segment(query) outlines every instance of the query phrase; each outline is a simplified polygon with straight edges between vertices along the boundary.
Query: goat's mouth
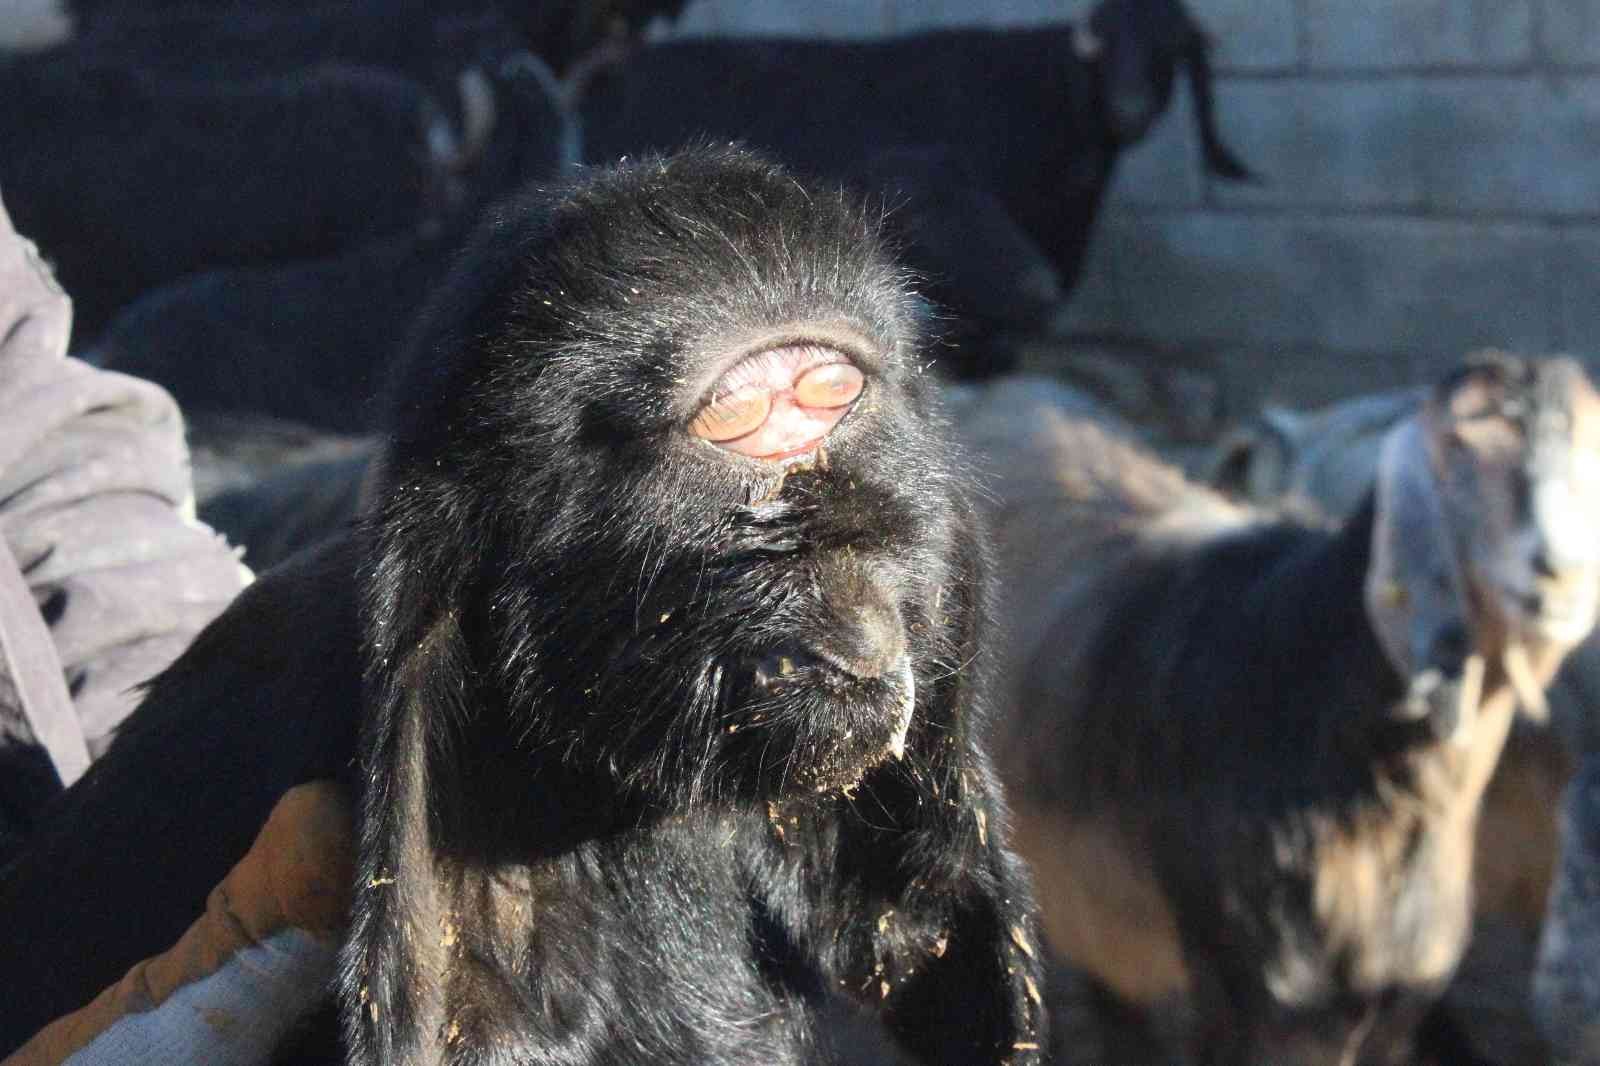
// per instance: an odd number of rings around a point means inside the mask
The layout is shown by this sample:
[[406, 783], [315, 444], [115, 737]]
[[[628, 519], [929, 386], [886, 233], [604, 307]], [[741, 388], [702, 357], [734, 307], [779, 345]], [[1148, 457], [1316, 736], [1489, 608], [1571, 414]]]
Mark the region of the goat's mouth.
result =
[[820, 793], [850, 789], [870, 770], [887, 761], [903, 757], [915, 715], [916, 691], [914, 667], [906, 651], [881, 664], [856, 662], [831, 649], [785, 643], [750, 661], [745, 698], [739, 700], [724, 728], [731, 742], [748, 744], [771, 793]]

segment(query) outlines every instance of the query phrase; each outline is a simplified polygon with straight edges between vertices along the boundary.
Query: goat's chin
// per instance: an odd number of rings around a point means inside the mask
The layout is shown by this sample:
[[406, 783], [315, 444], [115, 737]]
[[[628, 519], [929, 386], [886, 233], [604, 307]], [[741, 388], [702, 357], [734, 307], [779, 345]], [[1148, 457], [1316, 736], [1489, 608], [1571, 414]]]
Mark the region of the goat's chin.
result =
[[1587, 639], [1600, 616], [1600, 582], [1586, 579], [1581, 581], [1537, 582], [1529, 585], [1536, 591], [1524, 592], [1517, 587], [1502, 584], [1499, 591], [1501, 610], [1510, 623], [1510, 631], [1524, 641], [1544, 643], [1568, 649]]

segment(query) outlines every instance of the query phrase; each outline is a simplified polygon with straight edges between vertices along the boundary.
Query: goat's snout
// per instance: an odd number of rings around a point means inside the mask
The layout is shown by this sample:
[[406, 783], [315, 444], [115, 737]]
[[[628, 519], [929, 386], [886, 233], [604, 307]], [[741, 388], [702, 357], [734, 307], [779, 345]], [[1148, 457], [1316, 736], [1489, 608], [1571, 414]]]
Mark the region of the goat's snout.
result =
[[1534, 489], [1530, 541], [1530, 563], [1538, 576], [1553, 578], [1581, 572], [1594, 567], [1600, 560], [1600, 532], [1593, 509], [1582, 506], [1582, 498], [1566, 478], [1546, 480]]
[[878, 608], [858, 608], [852, 612], [853, 617], [834, 624], [821, 636], [801, 642], [786, 642], [765, 654], [754, 666], [758, 682], [763, 683], [807, 669], [826, 671], [856, 682], [897, 678], [909, 656], [903, 630], [897, 616]]
[[1498, 582], [1503, 604], [1515, 627], [1561, 641], [1579, 640], [1591, 627], [1600, 604], [1600, 521], [1565, 479], [1555, 478], [1534, 486], [1525, 522], [1508, 543]]
[[863, 679], [897, 676], [907, 655], [904, 627], [897, 611], [885, 604], [867, 603], [854, 606], [825, 642], [816, 649], [820, 655], [848, 674]]
[[[834, 602], [827, 604], [827, 622], [817, 630], [776, 647], [754, 664], [753, 680], [758, 688], [775, 694], [800, 689], [825, 694], [852, 709], [853, 723], [839, 726], [842, 742], [868, 745], [875, 756], [864, 750], [853, 763], [859, 770], [884, 754], [903, 757], [916, 703], [915, 675], [904, 620], [893, 602], [883, 596], [872, 581], [859, 583], [849, 581], [844, 603]], [[824, 777], [824, 786], [834, 778]]]

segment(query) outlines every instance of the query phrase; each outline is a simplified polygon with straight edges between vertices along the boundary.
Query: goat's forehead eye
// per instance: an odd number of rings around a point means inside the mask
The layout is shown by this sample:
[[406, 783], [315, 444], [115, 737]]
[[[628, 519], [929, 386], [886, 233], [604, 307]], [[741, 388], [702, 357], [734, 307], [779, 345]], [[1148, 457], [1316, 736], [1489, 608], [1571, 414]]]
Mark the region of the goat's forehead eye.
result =
[[753, 431], [765, 421], [772, 407], [772, 393], [756, 388], [747, 388], [730, 395], [715, 398], [702, 408], [691, 424], [690, 431], [694, 435], [715, 443], [735, 439]]
[[775, 347], [745, 358], [719, 376], [709, 397], [698, 410], [688, 426], [690, 435], [748, 457], [760, 459], [785, 459], [816, 448], [861, 395], [866, 383], [866, 374], [843, 352], [824, 345], [803, 343]]
[[798, 377], [794, 384], [794, 393], [797, 401], [807, 406], [822, 408], [836, 408], [852, 402], [860, 395], [865, 381], [862, 371], [849, 362], [833, 362], [814, 367]]

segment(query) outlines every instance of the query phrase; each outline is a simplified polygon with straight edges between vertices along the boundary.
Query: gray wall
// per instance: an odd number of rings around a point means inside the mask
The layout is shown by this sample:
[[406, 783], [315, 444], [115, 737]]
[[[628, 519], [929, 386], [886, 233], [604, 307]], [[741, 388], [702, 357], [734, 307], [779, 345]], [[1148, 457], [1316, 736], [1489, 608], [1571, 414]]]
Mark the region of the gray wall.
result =
[[[1600, 0], [1191, 0], [1192, 8], [1218, 40], [1219, 112], [1228, 140], [1267, 180], [1251, 187], [1208, 180], [1202, 173], [1185, 99], [1149, 140], [1125, 158], [1092, 252], [1085, 281], [1061, 315], [1062, 329], [1214, 373], [1235, 410], [1267, 398], [1307, 402], [1429, 377], [1471, 347], [1491, 344], [1532, 351], [1600, 351]], [[1038, 0], [764, 0], [696, 0], [673, 34], [774, 33], [874, 36], [942, 25], [1038, 23], [1080, 14], [1087, 3]]]

